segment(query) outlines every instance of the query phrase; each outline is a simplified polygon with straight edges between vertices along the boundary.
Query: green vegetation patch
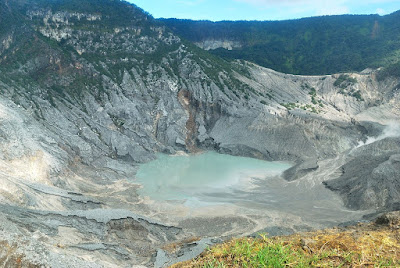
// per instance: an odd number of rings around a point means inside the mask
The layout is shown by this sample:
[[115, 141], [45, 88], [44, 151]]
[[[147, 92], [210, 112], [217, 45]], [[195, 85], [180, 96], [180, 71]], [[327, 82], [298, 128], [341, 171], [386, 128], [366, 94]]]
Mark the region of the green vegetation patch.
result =
[[398, 229], [391, 227], [385, 227], [377, 228], [371, 224], [345, 230], [333, 229], [281, 237], [275, 237], [269, 238], [262, 234], [259, 238], [245, 238], [235, 239], [208, 249], [198, 258], [190, 261], [176, 264], [171, 267], [176, 268], [201, 267], [269, 267], [273, 268], [288, 267], [400, 267], [400, 238]]
[[357, 83], [357, 79], [353, 78], [346, 74], [341, 74], [334, 83], [333, 85], [336, 87], [339, 87], [343, 89], [353, 85]]
[[[284, 107], [289, 111], [298, 108], [296, 109], [301, 109], [305, 111], [307, 111], [318, 114], [320, 111], [317, 110], [313, 105], [307, 104], [302, 105], [295, 103], [281, 103], [280, 105]], [[324, 107], [323, 106], [320, 102], [320, 107]], [[318, 102], [317, 102], [314, 104], [318, 104]]]
[[280, 105], [284, 107], [288, 110], [290, 111], [291, 110], [296, 108], [300, 108], [299, 107], [296, 103], [281, 103]]
[[286, 73], [314, 75], [354, 71], [361, 71], [367, 68], [375, 68], [387, 65], [398, 59], [397, 53], [400, 49], [400, 43], [398, 39], [400, 32], [400, 11], [385, 16], [373, 15], [352, 15], [316, 17], [284, 21], [224, 21], [220, 22], [167, 19], [160, 20], [176, 33], [184, 38], [193, 42], [202, 42], [206, 40], [226, 40], [240, 45], [230, 50], [219, 48], [209, 52], [229, 60], [240, 59], [253, 62], [265, 67]]
[[400, 61], [398, 62], [389, 66], [385, 68], [383, 68], [377, 73], [377, 77], [378, 81], [381, 81], [389, 77], [398, 78], [400, 78]]
[[363, 101], [364, 100], [361, 95], [360, 91], [359, 90], [357, 91], [352, 93], [352, 96], [355, 98], [359, 101]]

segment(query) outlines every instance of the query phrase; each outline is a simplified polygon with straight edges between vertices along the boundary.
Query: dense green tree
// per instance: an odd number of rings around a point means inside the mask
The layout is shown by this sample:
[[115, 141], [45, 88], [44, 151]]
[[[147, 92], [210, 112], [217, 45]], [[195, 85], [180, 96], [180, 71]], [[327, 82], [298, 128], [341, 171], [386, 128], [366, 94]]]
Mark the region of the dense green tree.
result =
[[167, 19], [161, 20], [176, 33], [193, 42], [200, 42], [206, 40], [228, 40], [242, 43], [242, 48], [238, 49], [228, 50], [221, 48], [211, 51], [214, 54], [229, 59], [243, 59], [283, 72], [298, 74], [328, 74], [349, 71], [360, 71], [369, 67], [374, 68], [391, 64], [398, 61], [400, 57], [400, 10], [387, 16], [371, 15], [348, 15], [315, 17], [295, 20], [279, 21], [223, 21], [219, 22]]

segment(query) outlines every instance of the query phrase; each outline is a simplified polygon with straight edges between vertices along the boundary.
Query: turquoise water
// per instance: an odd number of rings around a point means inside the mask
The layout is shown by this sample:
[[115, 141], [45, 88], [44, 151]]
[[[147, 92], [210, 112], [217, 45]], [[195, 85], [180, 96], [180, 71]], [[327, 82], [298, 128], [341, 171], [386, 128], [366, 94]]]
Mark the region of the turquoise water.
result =
[[183, 156], [173, 156], [162, 154], [158, 154], [156, 160], [141, 165], [136, 175], [137, 181], [143, 186], [138, 192], [143, 196], [147, 196], [154, 200], [178, 200], [187, 201], [200, 199], [207, 202], [207, 194], [214, 193], [222, 193], [234, 189], [240, 189], [249, 186], [249, 182], [255, 178], [262, 179], [280, 174], [291, 166], [289, 164], [280, 162], [269, 162], [251, 158], [226, 155], [213, 152], [208, 152], [200, 154]]

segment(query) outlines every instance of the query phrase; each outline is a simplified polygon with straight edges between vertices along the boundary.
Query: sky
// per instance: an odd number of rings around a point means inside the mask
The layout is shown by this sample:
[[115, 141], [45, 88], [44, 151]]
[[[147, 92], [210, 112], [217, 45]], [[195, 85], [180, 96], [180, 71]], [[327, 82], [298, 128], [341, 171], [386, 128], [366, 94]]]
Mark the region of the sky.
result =
[[210, 20], [214, 21], [227, 20], [282, 20], [324, 15], [355, 14], [376, 14], [383, 15], [391, 13], [400, 9], [400, 0], [128, 0], [151, 14], [156, 18], [175, 18], [199, 20]]

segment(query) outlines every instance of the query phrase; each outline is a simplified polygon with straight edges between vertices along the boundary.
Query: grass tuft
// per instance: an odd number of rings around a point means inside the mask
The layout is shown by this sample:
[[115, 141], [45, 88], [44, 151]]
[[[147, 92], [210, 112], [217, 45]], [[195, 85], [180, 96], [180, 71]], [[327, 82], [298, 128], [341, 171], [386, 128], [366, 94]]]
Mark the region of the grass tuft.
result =
[[176, 268], [199, 267], [270, 267], [274, 268], [285, 267], [400, 267], [400, 226], [379, 226], [371, 224], [340, 229], [337, 228], [326, 230], [280, 237], [268, 237], [262, 234], [259, 238], [244, 238], [234, 239], [209, 249], [197, 258], [190, 261], [176, 264], [171, 267]]

